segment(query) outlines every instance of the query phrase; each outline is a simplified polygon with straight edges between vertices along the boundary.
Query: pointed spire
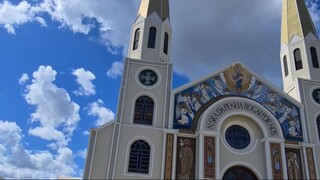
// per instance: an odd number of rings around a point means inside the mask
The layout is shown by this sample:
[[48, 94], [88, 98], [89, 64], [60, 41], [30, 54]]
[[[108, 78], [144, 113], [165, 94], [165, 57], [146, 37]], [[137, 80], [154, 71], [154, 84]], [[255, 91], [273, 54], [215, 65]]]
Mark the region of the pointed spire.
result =
[[140, 8], [138, 14], [139, 14], [145, 18], [146, 18], [151, 14], [154, 12], [155, 12], [160, 16], [163, 21], [169, 18], [169, 4], [168, 0], [141, 0]]
[[282, 26], [281, 39], [281, 43], [284, 43], [289, 44], [293, 36], [296, 35], [303, 39], [307, 36], [309, 32], [313, 33], [314, 36], [317, 37], [317, 33], [305, 3], [304, 0], [283, 0], [282, 17]]

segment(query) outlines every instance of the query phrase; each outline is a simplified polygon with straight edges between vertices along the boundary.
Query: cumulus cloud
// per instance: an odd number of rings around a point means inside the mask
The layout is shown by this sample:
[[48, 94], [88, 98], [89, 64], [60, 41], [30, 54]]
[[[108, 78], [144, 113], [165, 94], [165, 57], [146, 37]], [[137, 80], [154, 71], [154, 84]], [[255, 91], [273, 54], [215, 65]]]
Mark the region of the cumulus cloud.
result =
[[118, 61], [117, 61], [113, 63], [111, 68], [107, 71], [107, 76], [111, 78], [116, 79], [117, 77], [122, 75], [123, 71], [123, 63]]
[[46, 26], [44, 19], [36, 15], [34, 11], [32, 6], [26, 1], [22, 1], [17, 5], [12, 5], [9, 1], [5, 0], [0, 4], [0, 25], [7, 29], [8, 33], [15, 34], [15, 30], [14, 27], [28, 22], [35, 21], [39, 22], [41, 25]]
[[46, 140], [57, 140], [59, 145], [63, 147], [67, 144], [80, 119], [79, 112], [79, 105], [72, 101], [69, 95], [65, 89], [57, 87], [53, 82], [57, 74], [55, 70], [53, 70], [51, 66], [40, 66], [38, 70], [33, 73], [32, 83], [26, 86], [25, 93], [24, 95], [27, 103], [35, 107], [35, 112], [31, 113], [31, 118], [32, 122], [39, 122], [40, 125], [30, 129], [29, 132], [31, 134], [42, 138]]
[[97, 92], [95, 92], [95, 87], [93, 83], [92, 84], [92, 80], [96, 79], [95, 75], [91, 72], [90, 71], [86, 71], [82, 68], [80, 68], [73, 71], [72, 74], [77, 77], [76, 81], [80, 86], [79, 90], [75, 91], [74, 90], [74, 94], [81, 96], [86, 96], [93, 95]]
[[[173, 62], [175, 72], [192, 80], [200, 77], [239, 60], [260, 75], [276, 84], [281, 84], [281, 71], [279, 58], [280, 42], [281, 7], [281, 0], [269, 0], [267, 4], [265, 1], [250, 0], [222, 1], [203, 0], [200, 2], [192, 0], [178, 0], [174, 1], [170, 1], [171, 21], [173, 28], [171, 61]], [[72, 1], [58, 0], [44, 0], [31, 4], [24, 0], [17, 5], [12, 5], [7, 0], [0, 4], [0, 24], [10, 32], [14, 33], [15, 28], [19, 25], [32, 21], [36, 21], [45, 25], [44, 14], [48, 14], [52, 20], [60, 23], [60, 28], [69, 28], [72, 32], [87, 34], [93, 29], [97, 29], [99, 33], [99, 41], [104, 44], [111, 53], [122, 53], [123, 56], [127, 51], [131, 25], [136, 17], [136, 13], [140, 2], [128, 0], [123, 1], [115, 0], [76, 0]], [[306, 0], [311, 14], [317, 24], [318, 31], [320, 31], [319, 12], [319, 3], [315, 0]], [[121, 72], [121, 62], [114, 62], [112, 68], [108, 71], [107, 75], [112, 78], [116, 78]]]
[[14, 34], [17, 27], [28, 22], [35, 21], [39, 22], [43, 26], [47, 26], [44, 17], [45, 15], [49, 15], [53, 21], [56, 21], [60, 23], [60, 28], [67, 28], [76, 33], [88, 34], [93, 28], [97, 28], [99, 30], [100, 34], [99, 38], [100, 42], [107, 46], [107, 48], [110, 52], [115, 53], [127, 52], [126, 45], [130, 35], [130, 29], [132, 22], [135, 18], [135, 14], [138, 8], [138, 1], [99, 0], [93, 0], [89, 1], [85, 0], [75, 0], [71, 1], [59, 0], [47, 0], [37, 1], [32, 4], [25, 0], [21, 1], [18, 5], [14, 5], [6, 0], [0, 4], [0, 25], [7, 29], [8, 32]]
[[307, 3], [310, 14], [312, 18], [315, 23], [317, 30], [318, 33], [320, 33], [320, 12], [319, 8], [320, 10], [320, 5], [319, 1], [315, 0], [308, 0]]
[[114, 120], [115, 116], [115, 114], [109, 109], [103, 106], [104, 104], [104, 102], [100, 99], [95, 102], [89, 104], [89, 108], [88, 115], [95, 116], [99, 117], [98, 118], [95, 122], [96, 127], [97, 126], [100, 126], [112, 120]]
[[0, 173], [1, 177], [6, 178], [29, 179], [38, 178], [36, 179], [47, 178], [56, 178], [60, 175], [66, 175], [70, 176], [75, 175], [76, 171], [76, 166], [74, 162], [74, 154], [70, 149], [65, 147], [58, 150], [56, 154], [53, 154], [47, 151], [35, 152], [26, 149], [23, 144], [23, 137], [21, 128], [14, 122], [0, 120]]
[[28, 74], [24, 73], [23, 73], [19, 80], [18, 80], [20, 85], [24, 85], [22, 84], [26, 83], [27, 80], [28, 82], [29, 78]]

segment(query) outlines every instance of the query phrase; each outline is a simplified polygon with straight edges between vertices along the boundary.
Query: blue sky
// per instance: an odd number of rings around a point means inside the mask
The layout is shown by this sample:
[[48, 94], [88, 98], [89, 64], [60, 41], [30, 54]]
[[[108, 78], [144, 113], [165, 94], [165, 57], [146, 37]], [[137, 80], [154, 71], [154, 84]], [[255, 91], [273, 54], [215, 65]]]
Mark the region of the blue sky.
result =
[[[126, 55], [132, 23], [135, 19], [140, 0], [78, 0], [74, 1], [60, 0], [6, 0], [0, 2], [0, 150], [0, 177], [21, 178], [54, 178], [60, 176], [81, 176], [85, 161], [84, 157], [88, 143], [88, 129], [97, 127], [113, 119], [116, 113], [119, 86], [121, 78], [123, 60]], [[249, 68], [281, 89], [281, 72], [279, 60], [280, 36], [281, 0], [270, 0], [267, 5], [262, 1], [249, 0], [227, 1], [219, 1], [205, 0], [201, 3], [190, 0], [171, 1], [171, 23], [173, 30], [171, 61], [174, 66], [174, 88], [221, 68], [235, 61], [241, 61]], [[319, 2], [315, 0], [306, 1], [317, 28], [320, 32]]]

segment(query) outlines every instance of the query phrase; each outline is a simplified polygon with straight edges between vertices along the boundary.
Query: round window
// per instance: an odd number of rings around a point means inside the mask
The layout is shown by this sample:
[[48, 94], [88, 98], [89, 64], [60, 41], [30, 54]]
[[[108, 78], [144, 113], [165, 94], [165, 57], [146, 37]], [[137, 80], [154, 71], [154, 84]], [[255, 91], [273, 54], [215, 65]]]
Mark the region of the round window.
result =
[[312, 92], [312, 96], [315, 102], [316, 101], [319, 105], [320, 103], [320, 89], [316, 89]]
[[247, 147], [250, 143], [250, 135], [248, 131], [244, 128], [238, 125], [231, 125], [227, 130], [225, 136], [227, 143], [232, 147], [236, 149], [243, 149]]
[[150, 86], [154, 85], [158, 81], [158, 77], [156, 73], [154, 71], [148, 69], [141, 71], [139, 74], [139, 80], [143, 85]]

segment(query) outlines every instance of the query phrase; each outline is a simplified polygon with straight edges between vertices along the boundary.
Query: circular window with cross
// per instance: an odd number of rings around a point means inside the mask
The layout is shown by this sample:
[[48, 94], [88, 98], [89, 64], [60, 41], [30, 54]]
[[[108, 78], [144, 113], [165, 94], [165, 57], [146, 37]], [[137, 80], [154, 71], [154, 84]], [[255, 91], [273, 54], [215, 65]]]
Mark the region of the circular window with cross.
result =
[[150, 69], [145, 69], [141, 71], [138, 75], [139, 82], [143, 85], [149, 87], [154, 86], [158, 81], [158, 76], [156, 72]]

